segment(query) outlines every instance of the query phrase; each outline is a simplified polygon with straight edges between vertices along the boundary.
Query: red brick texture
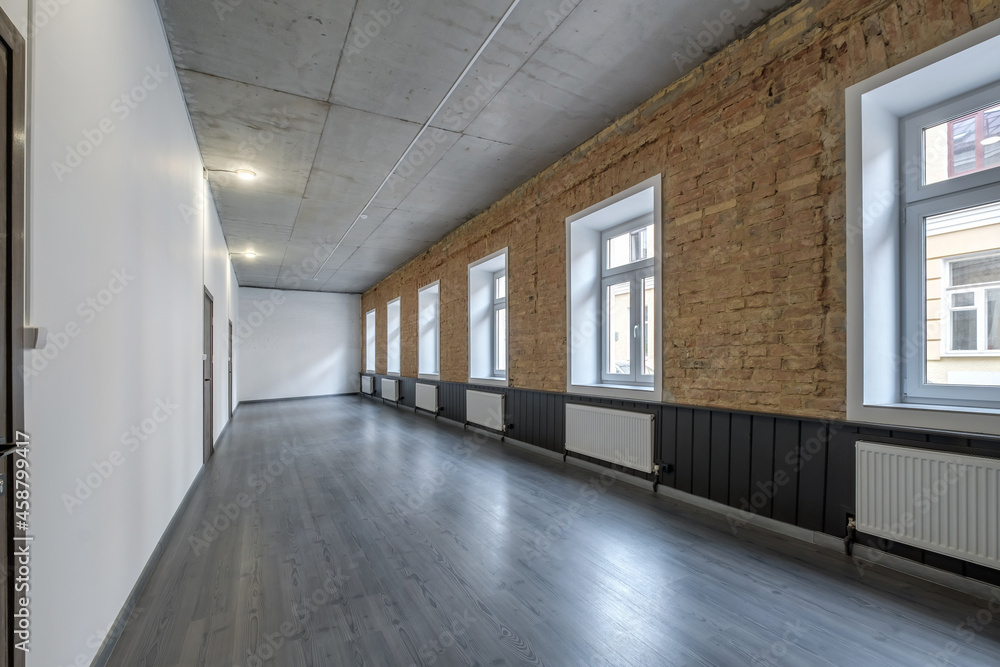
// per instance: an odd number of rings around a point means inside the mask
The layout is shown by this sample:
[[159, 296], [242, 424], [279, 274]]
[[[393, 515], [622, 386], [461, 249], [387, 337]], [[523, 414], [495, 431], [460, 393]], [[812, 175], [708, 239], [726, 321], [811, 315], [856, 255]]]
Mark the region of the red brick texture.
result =
[[363, 312], [378, 307], [377, 371], [386, 372], [386, 302], [402, 296], [402, 374], [417, 375], [417, 288], [441, 279], [442, 381], [467, 382], [468, 367], [467, 264], [508, 245], [509, 249], [510, 377], [513, 387], [564, 392], [567, 374], [565, 218], [652, 176], [663, 173], [663, 381], [665, 401], [697, 406], [752, 410], [803, 417], [843, 419], [846, 393], [845, 158], [844, 90], [852, 85], [1000, 16], [1000, 0], [803, 0], [712, 57], [707, 63], [662, 91], [382, 281], [363, 296]]

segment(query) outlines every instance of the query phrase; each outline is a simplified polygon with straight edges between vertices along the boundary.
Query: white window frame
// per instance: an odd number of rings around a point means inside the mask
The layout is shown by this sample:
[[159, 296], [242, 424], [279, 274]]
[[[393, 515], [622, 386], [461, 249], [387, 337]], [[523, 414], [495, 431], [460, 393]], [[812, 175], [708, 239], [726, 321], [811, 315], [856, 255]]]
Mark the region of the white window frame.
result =
[[602, 232], [601, 237], [601, 304], [606, 305], [607, 289], [613, 285], [628, 281], [630, 285], [630, 324], [629, 329], [632, 333], [630, 344], [630, 372], [628, 376], [621, 374], [613, 374], [608, 371], [610, 361], [608, 357], [610, 328], [609, 318], [611, 314], [607, 307], [603, 307], [602, 318], [600, 357], [602, 382], [607, 385], [634, 385], [642, 387], [651, 387], [654, 382], [654, 375], [636, 374], [635, 369], [643, 364], [642, 346], [644, 330], [642, 320], [644, 291], [641, 286], [647, 277], [654, 276], [655, 248], [653, 257], [638, 260], [610, 269], [609, 244], [611, 239], [649, 227], [652, 220], [652, 213], [644, 215]]
[[422, 379], [437, 380], [440, 376], [440, 364], [441, 358], [440, 349], [440, 281], [436, 281], [421, 288], [418, 292], [418, 378]]
[[[662, 401], [663, 280], [662, 229], [662, 175], [656, 175], [566, 219], [567, 277], [567, 392], [571, 394], [610, 397], [655, 402]], [[607, 326], [604, 302], [605, 286], [611, 275], [638, 272], [654, 277], [652, 350], [654, 362], [654, 372], [649, 382], [636, 382], [606, 375]], [[653, 257], [607, 271], [607, 239], [626, 229], [650, 225], [654, 226]], [[633, 362], [643, 364], [641, 349], [633, 352]], [[641, 305], [641, 283], [631, 290]]]
[[[965, 260], [992, 257], [1000, 258], [1000, 251], [994, 250], [978, 253], [949, 257], [942, 260], [941, 274], [942, 286], [941, 310], [942, 342], [941, 356], [953, 358], [982, 357], [1000, 357], [1000, 349], [988, 349], [988, 306], [986, 296], [987, 291], [1000, 290], [1000, 281], [956, 286], [951, 284], [951, 264]], [[977, 314], [977, 350], [953, 350], [953, 337], [952, 316], [954, 311], [967, 311], [974, 310]], [[952, 296], [963, 293], [972, 293], [974, 297], [974, 305], [968, 307], [952, 305]]]
[[397, 297], [387, 303], [387, 375], [401, 376], [401, 326], [402, 322], [401, 313], [401, 298]]
[[[507, 349], [507, 339], [505, 335], [504, 340], [504, 350], [500, 350], [497, 332], [499, 328], [499, 314], [502, 309], [505, 316], [504, 323], [505, 333], [509, 316], [509, 310], [507, 306], [507, 299], [509, 287], [506, 281], [506, 268], [493, 273], [492, 283], [493, 287], [492, 306], [493, 310], [491, 332], [492, 337], [491, 344], [491, 363], [494, 379], [506, 379]], [[499, 279], [504, 279], [505, 288], [503, 296], [499, 295], [496, 286]]]
[[506, 336], [507, 344], [503, 350], [504, 366], [508, 371], [500, 375], [497, 371], [496, 342], [494, 337], [497, 299], [495, 293], [495, 276], [502, 271], [507, 278], [507, 296], [504, 301], [509, 304], [510, 288], [510, 274], [508, 268], [508, 248], [504, 248], [469, 264], [468, 300], [469, 318], [469, 383], [496, 386], [509, 386], [509, 370], [510, 312], [508, 307], [506, 322]]
[[[978, 180], [989, 171], [972, 174], [923, 187], [919, 164], [906, 161], [907, 149], [899, 124], [906, 118], [1000, 81], [1000, 60], [994, 56], [1000, 46], [1000, 21], [994, 21], [847, 89], [846, 93], [847, 195], [847, 419], [854, 422], [924, 429], [1000, 435], [1000, 410], [982, 405], [906, 401], [903, 392], [905, 359], [925, 354], [922, 336], [903, 336], [914, 304], [904, 309], [903, 289], [904, 259], [913, 255], [904, 253], [906, 205], [923, 204], [947, 193], [942, 191], [963, 179]], [[918, 183], [918, 197], [907, 202], [906, 183]]]
[[366, 373], [376, 373], [376, 368], [377, 324], [376, 309], [372, 309], [366, 313]]

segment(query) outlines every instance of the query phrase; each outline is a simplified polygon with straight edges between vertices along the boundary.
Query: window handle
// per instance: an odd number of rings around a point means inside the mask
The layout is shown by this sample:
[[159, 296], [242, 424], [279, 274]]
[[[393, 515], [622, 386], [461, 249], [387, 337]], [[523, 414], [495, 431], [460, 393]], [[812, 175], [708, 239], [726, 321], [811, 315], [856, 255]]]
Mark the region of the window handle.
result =
[[633, 337], [635, 338], [639, 337], [638, 336], [639, 325], [634, 325], [633, 330]]

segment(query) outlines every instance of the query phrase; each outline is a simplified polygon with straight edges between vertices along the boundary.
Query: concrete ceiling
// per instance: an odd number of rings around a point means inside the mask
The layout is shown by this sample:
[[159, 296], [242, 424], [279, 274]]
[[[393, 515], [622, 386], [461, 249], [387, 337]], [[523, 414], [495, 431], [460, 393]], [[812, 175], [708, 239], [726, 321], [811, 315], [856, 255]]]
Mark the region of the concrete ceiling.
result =
[[775, 0], [525, 0], [517, 6], [367, 210], [365, 220], [357, 217], [508, 9], [508, 0], [158, 0], [206, 168], [219, 170], [252, 169], [258, 177], [249, 183], [224, 172], [210, 172], [209, 179], [231, 253], [257, 252], [257, 258], [233, 257], [240, 285], [360, 293], [696, 65], [744, 29], [789, 2]]

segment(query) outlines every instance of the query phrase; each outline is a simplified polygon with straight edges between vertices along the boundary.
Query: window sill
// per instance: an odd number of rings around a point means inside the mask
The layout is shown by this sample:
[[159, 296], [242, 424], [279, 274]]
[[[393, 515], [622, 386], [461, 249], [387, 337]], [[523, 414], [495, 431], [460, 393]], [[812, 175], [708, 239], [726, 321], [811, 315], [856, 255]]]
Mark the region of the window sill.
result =
[[469, 384], [475, 384], [502, 387], [506, 387], [510, 385], [506, 378], [497, 378], [493, 377], [489, 378], [480, 378], [470, 377], [468, 381]]
[[941, 431], [996, 436], [1000, 435], [1000, 409], [992, 408], [914, 403], [885, 403], [848, 406], [847, 417], [848, 421], [876, 425], [881, 427], [894, 426], [910, 429]]
[[434, 374], [418, 373], [418, 379], [424, 380], [428, 380], [439, 381], [440, 379], [440, 374]]
[[392, 377], [400, 377], [402, 373], [398, 372], [389, 371], [386, 375]]
[[654, 386], [620, 385], [610, 384], [579, 385], [570, 384], [567, 392], [571, 394], [613, 398], [629, 399], [647, 402], [660, 402], [661, 394]]

